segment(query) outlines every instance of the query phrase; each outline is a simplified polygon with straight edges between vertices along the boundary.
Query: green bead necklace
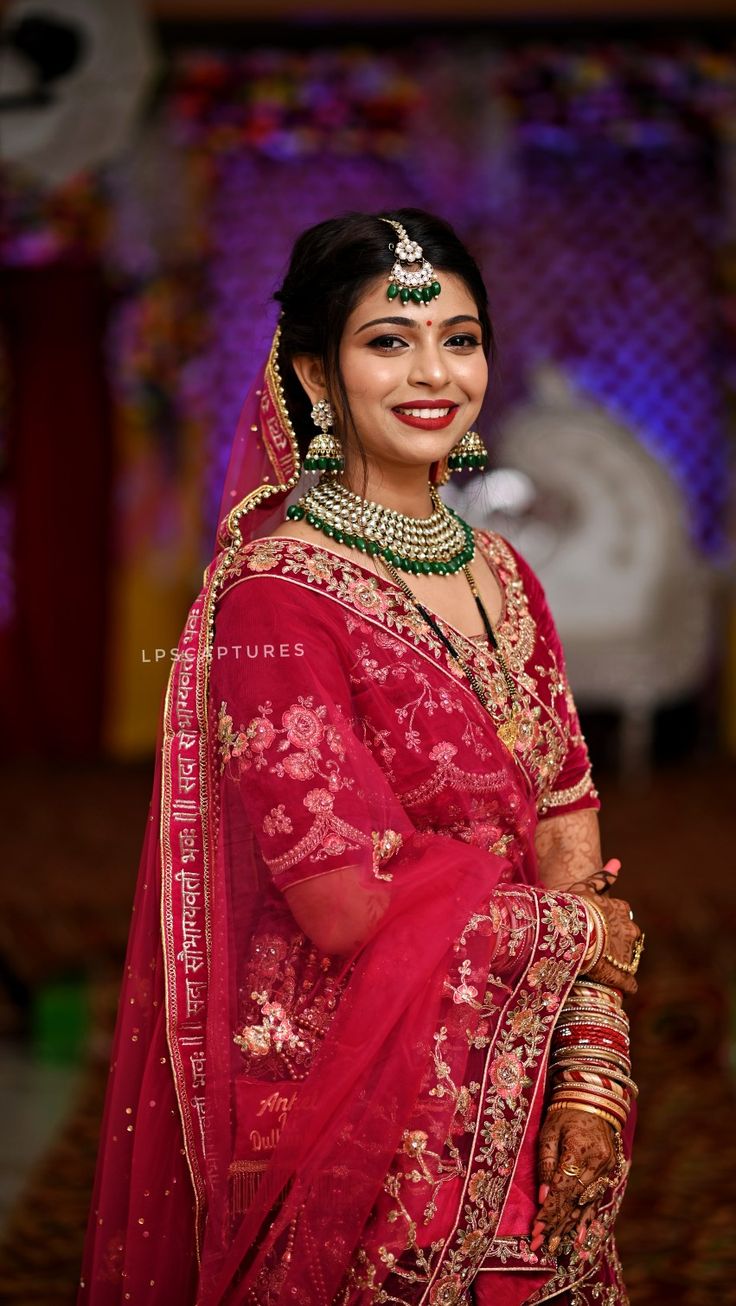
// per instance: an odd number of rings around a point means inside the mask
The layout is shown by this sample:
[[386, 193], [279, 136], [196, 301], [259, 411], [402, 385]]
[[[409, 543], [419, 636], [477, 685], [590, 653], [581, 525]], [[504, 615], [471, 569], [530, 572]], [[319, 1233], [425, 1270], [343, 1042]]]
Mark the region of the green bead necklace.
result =
[[453, 574], [474, 558], [475, 546], [472, 528], [450, 507], [444, 503], [434, 486], [428, 485], [435, 510], [429, 518], [410, 517], [375, 502], [363, 499], [334, 478], [326, 478], [319, 481], [286, 510], [287, 519], [304, 520], [326, 536], [372, 556], [378, 555], [391, 565], [410, 574]]

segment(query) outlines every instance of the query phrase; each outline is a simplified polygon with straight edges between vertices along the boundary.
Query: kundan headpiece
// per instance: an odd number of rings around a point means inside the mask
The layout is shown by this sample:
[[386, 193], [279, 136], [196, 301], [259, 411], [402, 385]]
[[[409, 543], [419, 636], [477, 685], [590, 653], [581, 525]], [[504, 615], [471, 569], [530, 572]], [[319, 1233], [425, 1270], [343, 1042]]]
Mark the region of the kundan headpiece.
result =
[[406, 303], [411, 299], [418, 303], [428, 303], [441, 292], [441, 284], [436, 280], [432, 264], [423, 257], [422, 247], [410, 239], [406, 230], [400, 223], [392, 219], [382, 218], [381, 220], [394, 227], [400, 238], [398, 244], [389, 246], [397, 256], [389, 276], [387, 296], [390, 301], [399, 296], [402, 303]]

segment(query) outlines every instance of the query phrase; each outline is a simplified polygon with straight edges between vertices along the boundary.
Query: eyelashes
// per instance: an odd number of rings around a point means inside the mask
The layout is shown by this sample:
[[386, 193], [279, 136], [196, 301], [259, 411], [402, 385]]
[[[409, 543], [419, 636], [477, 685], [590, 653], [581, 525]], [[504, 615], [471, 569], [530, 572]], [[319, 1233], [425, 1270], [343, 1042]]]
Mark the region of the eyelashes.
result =
[[[409, 343], [401, 337], [393, 335], [381, 335], [368, 342], [370, 347], [385, 353], [399, 353]], [[445, 341], [446, 346], [454, 348], [474, 349], [480, 347], [481, 341], [472, 334], [456, 333]]]

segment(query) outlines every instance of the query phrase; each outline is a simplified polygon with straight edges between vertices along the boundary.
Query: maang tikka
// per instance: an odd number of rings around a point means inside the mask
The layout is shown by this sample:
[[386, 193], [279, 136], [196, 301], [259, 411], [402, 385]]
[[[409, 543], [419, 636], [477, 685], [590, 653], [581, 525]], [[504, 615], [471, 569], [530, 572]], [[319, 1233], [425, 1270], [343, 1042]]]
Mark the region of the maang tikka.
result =
[[380, 218], [398, 232], [399, 240], [395, 246], [389, 245], [396, 257], [388, 279], [387, 297], [391, 302], [398, 296], [405, 305], [410, 299], [417, 303], [428, 303], [441, 292], [441, 285], [435, 276], [432, 264], [424, 258], [422, 247], [410, 239], [404, 227], [394, 219]]

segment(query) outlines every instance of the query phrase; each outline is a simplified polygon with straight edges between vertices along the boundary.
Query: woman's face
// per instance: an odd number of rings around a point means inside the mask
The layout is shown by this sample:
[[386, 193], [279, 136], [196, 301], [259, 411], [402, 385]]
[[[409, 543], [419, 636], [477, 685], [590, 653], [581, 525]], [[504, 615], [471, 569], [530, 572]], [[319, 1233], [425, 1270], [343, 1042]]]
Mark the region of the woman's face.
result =
[[347, 320], [340, 347], [340, 367], [354, 423], [368, 455], [376, 461], [427, 466], [446, 455], [479, 414], [489, 376], [476, 304], [464, 283], [459, 277], [437, 270], [443, 292], [428, 305], [387, 300], [385, 278], [376, 279]]

